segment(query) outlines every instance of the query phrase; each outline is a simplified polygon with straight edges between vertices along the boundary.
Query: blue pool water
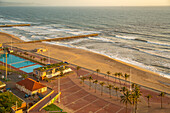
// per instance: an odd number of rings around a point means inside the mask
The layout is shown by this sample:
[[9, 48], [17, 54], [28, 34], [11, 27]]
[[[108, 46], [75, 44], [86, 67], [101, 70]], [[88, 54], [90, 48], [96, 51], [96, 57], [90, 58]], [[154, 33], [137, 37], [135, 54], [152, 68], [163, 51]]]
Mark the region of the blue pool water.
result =
[[19, 69], [27, 73], [29, 73], [33, 72], [33, 69], [38, 68], [43, 66], [40, 65], [33, 65], [35, 66], [30, 66], [25, 68]]
[[[39, 67], [43, 67], [41, 65], [28, 66], [34, 64], [36, 63], [29, 61], [28, 61], [22, 58], [9, 54], [8, 55], [7, 60], [7, 64], [8, 64], [16, 68], [21, 68], [20, 70], [25, 71], [23, 72], [30, 73], [34, 71], [32, 70]], [[3, 57], [0, 57], [0, 61], [6, 63], [6, 59], [5, 56], [3, 60]], [[25, 66], [27, 66], [29, 67], [23, 68], [20, 67], [24, 67]], [[3, 54], [2, 56], [4, 56]]]
[[[18, 62], [27, 61], [24, 59], [19, 57], [9, 54], [7, 58], [7, 63], [9, 64]], [[2, 58], [1, 56], [0, 61], [4, 62], [4, 63], [6, 62], [6, 58], [4, 58], [4, 61], [3, 60], [3, 56]]]
[[30, 65], [34, 64], [36, 64], [30, 61], [24, 61], [24, 62], [13, 64], [11, 64], [12, 66], [18, 68]]

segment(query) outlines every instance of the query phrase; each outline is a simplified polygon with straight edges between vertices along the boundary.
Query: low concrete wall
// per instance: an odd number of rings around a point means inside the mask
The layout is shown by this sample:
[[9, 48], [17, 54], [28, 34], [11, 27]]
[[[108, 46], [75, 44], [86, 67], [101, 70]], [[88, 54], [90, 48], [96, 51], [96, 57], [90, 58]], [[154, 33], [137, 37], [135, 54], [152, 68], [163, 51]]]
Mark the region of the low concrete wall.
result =
[[1, 86], [0, 84], [0, 89], [7, 87], [6, 86], [6, 84], [2, 84]]
[[21, 109], [16, 111], [12, 109], [12, 113], [23, 113], [23, 110]]

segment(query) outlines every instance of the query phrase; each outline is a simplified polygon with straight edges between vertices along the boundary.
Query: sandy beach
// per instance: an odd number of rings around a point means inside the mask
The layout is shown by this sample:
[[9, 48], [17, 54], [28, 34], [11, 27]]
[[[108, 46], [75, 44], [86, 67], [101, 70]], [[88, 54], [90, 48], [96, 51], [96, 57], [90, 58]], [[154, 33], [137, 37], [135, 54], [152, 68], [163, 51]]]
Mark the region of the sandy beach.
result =
[[[46, 56], [50, 55], [50, 57], [65, 61], [87, 68], [92, 70], [101, 69], [99, 70], [103, 73], [107, 73], [105, 72], [110, 71], [113, 75], [116, 71], [117, 72], [127, 73], [131, 75], [131, 76], [131, 80], [136, 83], [152, 88], [169, 93], [170, 93], [170, 86], [167, 84], [170, 84], [170, 79], [163, 77], [158, 74], [136, 66], [122, 62], [123, 61], [116, 60], [103, 55], [98, 54], [88, 51], [80, 49], [64, 47], [64, 46], [53, 45], [42, 43], [30, 43], [27, 44], [13, 44], [13, 46], [27, 50], [32, 50], [40, 47], [47, 48], [48, 51], [43, 53], [42, 54]], [[9, 34], [4, 33], [0, 33], [0, 43], [11, 42], [11, 38], [13, 42], [16, 42], [21, 41], [19, 38]], [[130, 73], [130, 68], [131, 70], [131, 74]]]

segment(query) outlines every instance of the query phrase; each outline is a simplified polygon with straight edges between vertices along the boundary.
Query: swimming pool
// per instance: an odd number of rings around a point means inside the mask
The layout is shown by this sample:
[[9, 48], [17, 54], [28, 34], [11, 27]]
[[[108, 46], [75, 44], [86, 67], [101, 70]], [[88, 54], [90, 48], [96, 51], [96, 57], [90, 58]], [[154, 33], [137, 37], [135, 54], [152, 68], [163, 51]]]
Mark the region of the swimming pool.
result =
[[[12, 64], [13, 63], [25, 61], [25, 59], [19, 57], [9, 54], [7, 58], [7, 64]], [[6, 63], [6, 59], [5, 56], [3, 60], [3, 58], [4, 57], [0, 58], [0, 61]]]
[[20, 69], [21, 70], [27, 73], [29, 73], [33, 72], [33, 69], [38, 68], [43, 66], [39, 65], [33, 65], [35, 66], [31, 66]]
[[30, 61], [25, 61], [20, 63], [11, 64], [11, 66], [18, 68], [26, 66], [36, 64]]
[[[42, 66], [35, 63], [24, 59], [10, 54], [8, 54], [7, 60], [7, 64], [8, 64], [16, 68], [20, 68], [22, 69], [18, 69], [23, 71], [25, 71], [23, 72], [30, 73], [34, 71], [32, 70], [39, 67], [43, 67]], [[5, 58], [1, 57], [0, 60], [2, 62], [6, 63], [6, 58], [4, 57]], [[24, 67], [26, 68], [22, 68], [23, 67]], [[3, 56], [5, 56], [4, 54]], [[24, 66], [28, 66], [26, 67]], [[34, 64], [36, 65], [33, 65]]]

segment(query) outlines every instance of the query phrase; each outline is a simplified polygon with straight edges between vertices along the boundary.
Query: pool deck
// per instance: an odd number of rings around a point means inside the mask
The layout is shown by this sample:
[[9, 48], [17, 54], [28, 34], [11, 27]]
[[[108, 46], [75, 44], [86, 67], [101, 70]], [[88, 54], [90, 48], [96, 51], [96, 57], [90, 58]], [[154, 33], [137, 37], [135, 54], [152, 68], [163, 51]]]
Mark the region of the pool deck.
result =
[[[21, 69], [27, 68], [32, 66], [41, 65], [41, 64], [36, 63], [27, 59], [23, 58], [22, 57], [11, 54], [12, 55], [16, 57], [18, 57], [24, 59], [26, 61], [29, 61], [34, 63], [36, 64], [32, 64], [24, 66], [18, 68], [13, 66], [9, 64], [7, 64], [7, 67], [11, 67], [13, 69], [25, 74], [32, 74], [34, 72], [27, 73], [29, 72], [22, 71]], [[0, 61], [1, 64], [4, 64], [4, 67], [6, 65], [5, 61], [6, 62], [4, 59], [5, 62]], [[11, 64], [23, 62], [25, 61], [20, 61], [18, 62], [11, 63]]]
[[[38, 64], [27, 65], [27, 66], [24, 66], [19, 68], [20, 69], [36, 65]], [[39, 64], [38, 65], [39, 65]]]

